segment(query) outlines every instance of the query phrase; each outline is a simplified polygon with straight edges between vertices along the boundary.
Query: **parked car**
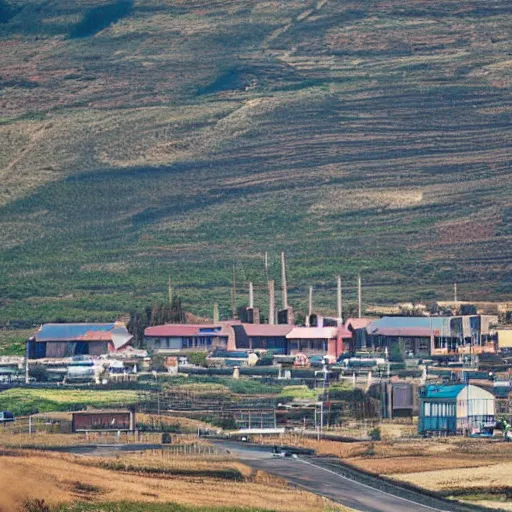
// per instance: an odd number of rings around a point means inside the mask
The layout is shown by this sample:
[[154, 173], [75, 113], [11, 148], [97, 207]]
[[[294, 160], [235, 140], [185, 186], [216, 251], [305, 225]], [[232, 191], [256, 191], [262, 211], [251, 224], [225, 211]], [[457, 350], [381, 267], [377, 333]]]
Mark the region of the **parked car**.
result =
[[4, 423], [13, 422], [15, 421], [15, 417], [13, 413], [12, 412], [4, 411], [0, 411], [0, 423]]
[[314, 355], [309, 357], [310, 366], [315, 367], [322, 367], [324, 363], [324, 356], [320, 355]]

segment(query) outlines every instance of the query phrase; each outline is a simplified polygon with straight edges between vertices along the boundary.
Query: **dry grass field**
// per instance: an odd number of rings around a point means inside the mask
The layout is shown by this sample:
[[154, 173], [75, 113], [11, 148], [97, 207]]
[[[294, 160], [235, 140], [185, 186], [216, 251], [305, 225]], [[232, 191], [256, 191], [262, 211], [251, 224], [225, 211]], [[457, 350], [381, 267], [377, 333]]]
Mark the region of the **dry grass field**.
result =
[[[231, 481], [208, 477], [209, 468], [199, 461], [185, 461], [181, 467], [177, 460], [170, 466], [175, 469], [199, 468], [205, 471], [200, 477], [189, 476], [181, 477], [168, 473], [148, 472], [147, 464], [153, 464], [154, 469], [168, 468], [169, 461], [155, 462], [155, 455], [138, 458], [132, 455], [127, 458], [131, 465], [143, 464], [139, 470], [134, 467], [129, 471], [110, 470], [100, 467], [103, 461], [92, 458], [60, 454], [24, 451], [4, 451], [0, 454], [0, 480], [2, 487], [0, 498], [0, 512], [14, 512], [26, 498], [40, 498], [52, 505], [77, 501], [96, 502], [111, 502], [132, 501], [152, 503], [171, 502], [198, 506], [241, 507], [288, 512], [315, 512], [338, 509], [322, 498], [309, 493], [291, 489], [284, 483], [261, 472], [254, 473], [233, 461], [212, 461], [214, 468], [237, 468], [244, 476], [244, 481]], [[116, 462], [124, 461], [118, 458]]]
[[271, 444], [279, 443], [315, 449], [317, 454], [336, 456], [353, 466], [368, 472], [384, 476], [438, 492], [445, 496], [491, 507], [512, 510], [512, 465], [509, 461], [512, 457], [512, 444], [499, 441], [473, 440], [457, 438], [349, 443], [309, 439], [294, 435], [280, 438], [262, 440]]
[[0, 27], [2, 66], [0, 77], [0, 284], [0, 325], [26, 326], [52, 320], [103, 320], [164, 299], [169, 273], [191, 311], [209, 317], [212, 302], [219, 302], [222, 317], [229, 314], [232, 261], [237, 261], [237, 282], [255, 281], [258, 306], [265, 307], [262, 252], [270, 251], [270, 277], [279, 277], [278, 251], [286, 249], [290, 264], [290, 299], [296, 307], [306, 307], [308, 285], [319, 285], [314, 304], [321, 312], [334, 313], [335, 275], [344, 275], [347, 309], [355, 303], [355, 278], [362, 272], [365, 304], [449, 297], [454, 279], [465, 299], [501, 299], [508, 293], [512, 252], [510, 147], [511, 97], [510, 33], [512, 7], [509, 1], [391, 0], [385, 2], [296, 0], [135, 1], [109, 24], [80, 33], [104, 1], [0, 0], [8, 15]]

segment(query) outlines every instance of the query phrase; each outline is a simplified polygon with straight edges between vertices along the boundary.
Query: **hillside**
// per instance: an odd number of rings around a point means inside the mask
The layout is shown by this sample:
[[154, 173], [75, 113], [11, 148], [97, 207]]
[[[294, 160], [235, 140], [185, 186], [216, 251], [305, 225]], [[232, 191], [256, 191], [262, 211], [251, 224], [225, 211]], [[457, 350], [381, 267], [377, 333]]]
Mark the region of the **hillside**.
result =
[[120, 1], [109, 5], [98, 0], [0, 0], [0, 224], [0, 322], [102, 319], [164, 298], [169, 274], [191, 312], [208, 315], [214, 297], [227, 315], [233, 262], [237, 261], [237, 278], [242, 292], [244, 280], [255, 280], [258, 303], [263, 304], [263, 251], [270, 251], [271, 274], [279, 278], [278, 252], [287, 250], [292, 304], [305, 305], [308, 284], [318, 285], [317, 304], [326, 311], [334, 307], [334, 276], [343, 274], [348, 302], [354, 300], [356, 274], [362, 272], [367, 302], [447, 298], [456, 279], [462, 299], [509, 299], [512, 286], [512, 198], [511, 147], [512, 96], [511, 3], [507, 0], [388, 0], [377, 2], [362, 0], [237, 0], [172, 0]]

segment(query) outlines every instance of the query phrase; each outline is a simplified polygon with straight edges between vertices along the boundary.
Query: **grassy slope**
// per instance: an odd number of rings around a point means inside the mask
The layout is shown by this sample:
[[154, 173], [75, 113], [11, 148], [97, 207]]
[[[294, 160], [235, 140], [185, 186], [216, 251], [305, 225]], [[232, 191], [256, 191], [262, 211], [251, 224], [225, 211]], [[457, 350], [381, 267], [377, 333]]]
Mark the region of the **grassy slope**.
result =
[[37, 412], [44, 412], [67, 411], [87, 406], [99, 408], [113, 405], [123, 407], [130, 405], [136, 402], [137, 396], [137, 392], [124, 390], [118, 391], [62, 390], [28, 389], [13, 388], [3, 392], [0, 395], [0, 410], [7, 410], [12, 412], [16, 415], [25, 415]]
[[496, 0], [484, 6], [478, 0], [390, 0], [386, 2], [289, 0], [285, 2], [152, 0], [137, 3], [123, 19], [92, 37], [70, 39], [72, 29], [97, 1], [30, 0], [8, 23], [0, 24], [3, 63], [0, 78], [0, 177], [2, 181], [0, 219], [0, 322], [24, 320], [38, 322], [56, 319], [107, 319], [133, 307], [164, 298], [169, 273], [192, 311], [207, 315], [214, 300], [221, 303], [221, 314], [227, 314], [232, 260], [237, 260], [238, 280], [254, 279], [259, 303], [263, 294], [262, 251], [271, 251], [270, 272], [278, 278], [278, 251], [288, 251], [292, 302], [304, 306], [308, 284], [318, 283], [317, 306], [328, 311], [334, 306], [333, 277], [340, 271], [346, 280], [346, 299], [353, 302], [355, 274], [363, 272], [368, 302], [448, 297], [451, 282], [457, 278], [463, 298], [503, 299], [510, 289], [512, 245], [511, 219], [510, 126], [512, 112], [510, 38], [512, 8], [507, 0]]

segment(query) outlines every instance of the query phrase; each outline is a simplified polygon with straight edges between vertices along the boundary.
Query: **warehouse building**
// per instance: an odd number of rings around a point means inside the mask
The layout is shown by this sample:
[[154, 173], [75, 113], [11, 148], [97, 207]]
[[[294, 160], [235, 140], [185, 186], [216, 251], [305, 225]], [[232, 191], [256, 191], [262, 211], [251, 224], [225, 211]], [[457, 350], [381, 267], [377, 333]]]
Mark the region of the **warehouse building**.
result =
[[125, 324], [120, 322], [113, 323], [79, 323], [45, 324], [27, 341], [29, 359], [52, 358], [62, 358], [83, 355], [97, 356], [124, 349], [129, 345], [133, 337], [127, 330]]
[[491, 315], [466, 315], [468, 316], [437, 317], [396, 317], [388, 316], [372, 322], [366, 327], [367, 335], [367, 347], [377, 351], [390, 350], [392, 346], [397, 345], [401, 347], [403, 356], [447, 358], [461, 354], [472, 354], [493, 353], [496, 349], [496, 335], [494, 327], [498, 317]]
[[493, 394], [479, 387], [472, 385], [459, 384], [450, 386], [436, 385], [428, 385], [420, 391], [420, 405], [419, 434], [431, 433], [445, 435], [480, 433], [493, 429], [495, 425], [495, 398]]

